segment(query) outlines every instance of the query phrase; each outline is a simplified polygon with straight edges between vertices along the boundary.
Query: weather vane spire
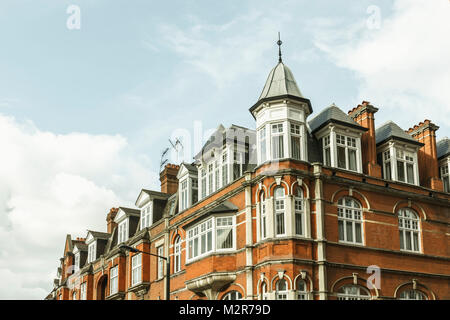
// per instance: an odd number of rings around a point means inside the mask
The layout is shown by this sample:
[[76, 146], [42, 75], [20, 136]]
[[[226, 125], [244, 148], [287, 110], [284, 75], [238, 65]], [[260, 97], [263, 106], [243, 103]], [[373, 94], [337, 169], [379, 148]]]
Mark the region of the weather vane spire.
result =
[[281, 63], [282, 62], [282, 58], [281, 49], [282, 42], [280, 38], [280, 32], [278, 32], [278, 38], [279, 38], [277, 42], [277, 44], [279, 47], [279, 63]]

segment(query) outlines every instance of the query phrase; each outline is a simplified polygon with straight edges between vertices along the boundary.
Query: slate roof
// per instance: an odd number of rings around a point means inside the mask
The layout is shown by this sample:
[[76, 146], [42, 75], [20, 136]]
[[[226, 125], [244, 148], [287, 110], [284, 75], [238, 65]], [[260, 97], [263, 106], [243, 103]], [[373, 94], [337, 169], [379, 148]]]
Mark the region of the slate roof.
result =
[[446, 137], [437, 142], [437, 158], [440, 159], [450, 155], [450, 139]]
[[77, 247], [79, 251], [88, 251], [88, 246], [84, 243], [78, 242], [80, 243], [75, 243], [77, 244], [73, 245]]
[[332, 105], [327, 108], [323, 110], [316, 116], [308, 122], [312, 132], [313, 133], [319, 130], [326, 125], [331, 122], [353, 127], [362, 130], [367, 131], [368, 129], [361, 126], [356, 122], [348, 115], [333, 103]]
[[414, 139], [411, 135], [407, 133], [396, 124], [392, 121], [388, 121], [376, 129], [375, 133], [376, 139], [376, 144], [378, 145], [383, 143], [391, 139], [399, 140], [404, 142], [413, 144], [423, 146], [423, 144]]
[[299, 97], [303, 98], [292, 73], [290, 69], [280, 61], [271, 71], [267, 79], [264, 87], [260, 96], [258, 100], [260, 100], [271, 97], [275, 97], [285, 95], [290, 95]]
[[90, 232], [94, 238], [99, 239], [105, 239], [107, 240], [112, 235], [108, 233], [94, 231], [90, 230], [88, 230], [89, 234]]

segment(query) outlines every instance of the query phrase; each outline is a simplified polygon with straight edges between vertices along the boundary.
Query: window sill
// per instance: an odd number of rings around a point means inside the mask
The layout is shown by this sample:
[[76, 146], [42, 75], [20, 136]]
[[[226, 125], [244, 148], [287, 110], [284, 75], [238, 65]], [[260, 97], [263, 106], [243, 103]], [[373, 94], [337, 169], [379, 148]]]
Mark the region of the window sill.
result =
[[205, 258], [215, 255], [226, 255], [233, 254], [237, 252], [237, 249], [233, 248], [234, 249], [229, 249], [225, 250], [223, 249], [219, 251], [214, 251], [204, 255], [194, 258], [187, 260], [187, 263], [186, 261], [185, 266], [187, 266], [191, 264], [199, 261]]

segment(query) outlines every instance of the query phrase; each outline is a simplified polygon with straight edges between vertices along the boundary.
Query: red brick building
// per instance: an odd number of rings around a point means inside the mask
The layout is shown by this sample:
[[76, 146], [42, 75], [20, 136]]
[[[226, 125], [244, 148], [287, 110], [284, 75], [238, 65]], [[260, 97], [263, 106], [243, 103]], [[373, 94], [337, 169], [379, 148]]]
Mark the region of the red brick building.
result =
[[68, 234], [54, 290], [49, 298], [65, 300], [80, 299], [165, 299], [165, 261], [155, 256], [119, 250], [119, 245], [124, 244], [146, 252], [170, 257], [170, 299], [450, 299], [449, 215], [450, 211], [449, 177], [450, 161], [450, 144], [448, 138], [436, 143], [437, 126], [427, 119], [406, 131], [390, 121], [375, 129], [375, 113], [379, 110], [366, 101], [346, 113], [333, 104], [314, 116], [310, 101], [302, 96], [291, 71], [280, 59], [279, 63], [271, 70], [259, 100], [249, 109], [256, 122], [256, 131], [234, 125], [227, 129], [220, 125], [192, 162], [166, 166], [160, 175], [161, 191], [141, 189], [136, 201], [136, 208], [112, 208], [106, 217], [106, 232], [89, 231], [86, 238], [74, 240]]

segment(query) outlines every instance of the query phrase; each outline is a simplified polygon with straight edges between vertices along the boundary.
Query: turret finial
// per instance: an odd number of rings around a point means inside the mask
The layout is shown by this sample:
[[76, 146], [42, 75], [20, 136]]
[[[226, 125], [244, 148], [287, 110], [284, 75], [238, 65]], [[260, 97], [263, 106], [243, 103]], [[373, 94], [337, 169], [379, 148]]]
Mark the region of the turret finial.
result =
[[278, 38], [277, 44], [279, 47], [279, 63], [283, 62], [282, 61], [282, 59], [281, 48], [282, 42], [280, 38], [280, 32], [278, 32], [279, 40]]

